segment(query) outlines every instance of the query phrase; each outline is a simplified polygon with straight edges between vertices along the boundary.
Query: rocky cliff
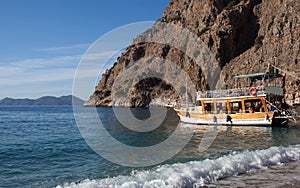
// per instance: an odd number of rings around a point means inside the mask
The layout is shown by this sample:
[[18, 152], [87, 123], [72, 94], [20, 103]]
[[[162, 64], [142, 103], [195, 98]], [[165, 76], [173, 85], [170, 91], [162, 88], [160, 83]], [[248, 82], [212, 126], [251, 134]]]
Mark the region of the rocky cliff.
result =
[[[299, 80], [300, 72], [299, 68], [300, 50], [300, 0], [294, 0], [173, 0], [169, 4], [160, 20], [149, 30], [137, 37], [118, 59], [114, 66], [105, 72], [91, 97], [85, 104], [93, 106], [120, 106], [143, 107], [153, 104], [161, 105], [169, 100], [180, 100], [185, 87], [176, 88], [176, 85], [184, 85], [184, 78], [177, 82], [172, 82], [172, 76], [160, 75], [160, 78], [141, 78], [135, 82], [131, 82], [130, 78], [123, 78], [119, 88], [124, 87], [128, 82], [135, 83], [127, 86], [125, 95], [114, 94], [113, 89], [120, 75], [123, 71], [131, 69], [131, 76], [134, 76], [134, 71], [150, 74], [150, 70], [140, 69], [139, 60], [144, 59], [148, 64], [159, 61], [154, 57], [170, 61], [186, 73], [196, 90], [205, 90], [226, 85], [232, 87], [234, 83], [232, 76], [238, 74], [252, 73], [266, 71], [269, 62], [287, 72], [286, 96], [289, 103], [299, 100]], [[195, 54], [195, 49], [203, 49], [207, 49], [220, 69], [220, 73], [214, 69], [218, 79], [214, 84], [208, 83], [210, 79], [206, 73], [211, 65], [197, 62], [197, 58], [193, 58], [187, 51], [191, 51]], [[169, 36], [177, 36], [177, 28], [183, 28], [192, 33], [193, 37], [187, 37], [184, 48], [175, 48], [172, 44], [176, 37], [172, 40], [164, 40]], [[164, 34], [156, 28], [161, 24], [172, 24], [176, 28]], [[165, 69], [158, 64], [153, 63], [153, 69], [160, 70]], [[153, 41], [164, 41], [168, 41], [163, 43]], [[260, 84], [254, 82], [253, 85]]]

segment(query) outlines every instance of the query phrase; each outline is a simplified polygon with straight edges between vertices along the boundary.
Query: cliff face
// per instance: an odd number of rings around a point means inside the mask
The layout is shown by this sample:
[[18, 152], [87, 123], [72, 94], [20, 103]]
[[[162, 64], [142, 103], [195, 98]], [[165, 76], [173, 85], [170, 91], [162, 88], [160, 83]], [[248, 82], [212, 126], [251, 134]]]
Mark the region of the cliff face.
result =
[[288, 103], [291, 104], [295, 102], [299, 103], [299, 88], [300, 66], [298, 63], [300, 56], [300, 2], [296, 0], [281, 0], [279, 1], [263, 1], [256, 9], [260, 27], [256, 38], [252, 47], [239, 56], [232, 60], [223, 68], [223, 79], [228, 83], [233, 83], [232, 79], [232, 75], [235, 75], [239, 73], [246, 73], [261, 72], [267, 69], [268, 62], [272, 62], [277, 67], [287, 72], [286, 84], [285, 88], [286, 92], [286, 98]]
[[[300, 73], [299, 67], [300, 41], [300, 0], [198, 0], [173, 0], [169, 4], [162, 17], [153, 27], [154, 28], [161, 23], [170, 23], [179, 28], [184, 28], [195, 35], [213, 55], [222, 72], [217, 85], [219, 87], [226, 85], [233, 86], [232, 76], [238, 74], [252, 73], [266, 71], [268, 62], [274, 62], [276, 66], [284, 70], [288, 71], [286, 89], [288, 102], [299, 98], [299, 79], [294, 77], [299, 77]], [[204, 90], [209, 89], [212, 85], [207, 83], [208, 78], [203, 72], [207, 67], [198, 63], [192, 58], [181, 50], [175, 48], [171, 45], [152, 42], [138, 42], [141, 37], [150, 36], [159, 39], [165, 37], [158, 32], [155, 34], [153, 29], [138, 37], [122, 54], [112, 68], [105, 72], [94, 93], [84, 105], [109, 106], [115, 105], [122, 106], [143, 107], [153, 103], [158, 104], [167, 102], [168, 98], [174, 100], [179, 99], [179, 95], [183, 92], [184, 88], [178, 89], [174, 87], [177, 83], [172, 82], [171, 77], [163, 77], [163, 79], [142, 79], [130, 87], [125, 97], [115, 97], [112, 92], [112, 88], [119, 75], [125, 70], [130, 68], [134, 69], [134, 62], [137, 63], [141, 59], [147, 59], [148, 62], [152, 62], [154, 57], [167, 60], [172, 62], [182, 69], [188, 76], [194, 85], [196, 90]], [[191, 46], [187, 45], [186, 48], [203, 48], [203, 46]], [[159, 70], [163, 68], [158, 65], [153, 68]], [[167, 35], [177, 35], [172, 32]]]

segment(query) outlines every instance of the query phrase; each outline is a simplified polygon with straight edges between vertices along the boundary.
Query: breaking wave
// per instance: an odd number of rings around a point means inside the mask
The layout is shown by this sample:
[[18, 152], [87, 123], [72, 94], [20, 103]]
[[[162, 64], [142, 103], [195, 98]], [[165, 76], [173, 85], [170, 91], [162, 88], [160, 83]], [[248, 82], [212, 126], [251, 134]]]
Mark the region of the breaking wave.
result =
[[276, 165], [292, 162], [300, 160], [300, 145], [293, 145], [295, 146], [282, 147], [284, 146], [276, 147], [272, 147], [267, 149], [241, 152], [234, 152], [231, 154], [214, 159], [208, 159], [201, 161], [192, 161], [184, 163], [167, 164], [152, 168], [151, 170], [132, 171], [130, 175], [126, 176], [120, 176], [109, 178], [97, 179], [93, 180], [87, 179], [77, 183], [67, 183], [57, 186], [58, 188], [65, 187], [88, 187], [92, 188], [105, 187], [116, 187], [129, 188], [134, 187], [138, 188], [143, 187], [195, 187], [212, 183], [220, 179], [250, 172]]

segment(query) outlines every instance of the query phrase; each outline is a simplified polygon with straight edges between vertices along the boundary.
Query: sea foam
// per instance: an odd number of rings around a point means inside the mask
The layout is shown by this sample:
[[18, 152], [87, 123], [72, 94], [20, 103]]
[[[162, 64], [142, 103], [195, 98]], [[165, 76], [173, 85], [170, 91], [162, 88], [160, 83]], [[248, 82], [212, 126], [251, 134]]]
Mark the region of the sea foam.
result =
[[272, 147], [267, 149], [241, 152], [242, 153], [234, 152], [231, 154], [214, 159], [208, 159], [200, 161], [192, 161], [184, 163], [167, 164], [152, 168], [151, 170], [147, 170], [133, 171], [129, 176], [119, 176], [108, 178], [93, 180], [87, 179], [77, 183], [67, 183], [57, 186], [58, 188], [65, 187], [88, 187], [92, 188], [105, 187], [115, 187], [128, 188], [137, 187], [135, 188], [145, 187], [149, 188], [156, 187], [196, 187], [212, 183], [220, 179], [250, 172], [276, 165], [279, 165], [300, 160], [300, 145], [293, 145], [295, 146], [282, 147], [284, 146], [276, 147]]

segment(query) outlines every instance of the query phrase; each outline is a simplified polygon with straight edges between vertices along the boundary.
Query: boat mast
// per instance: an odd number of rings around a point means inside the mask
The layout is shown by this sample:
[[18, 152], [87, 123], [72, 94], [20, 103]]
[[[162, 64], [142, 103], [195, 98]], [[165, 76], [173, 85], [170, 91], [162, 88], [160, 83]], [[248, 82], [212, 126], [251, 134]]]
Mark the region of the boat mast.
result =
[[186, 109], [187, 111], [188, 103], [188, 98], [187, 85], [188, 85], [187, 82], [187, 75], [186, 78]]

